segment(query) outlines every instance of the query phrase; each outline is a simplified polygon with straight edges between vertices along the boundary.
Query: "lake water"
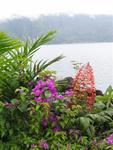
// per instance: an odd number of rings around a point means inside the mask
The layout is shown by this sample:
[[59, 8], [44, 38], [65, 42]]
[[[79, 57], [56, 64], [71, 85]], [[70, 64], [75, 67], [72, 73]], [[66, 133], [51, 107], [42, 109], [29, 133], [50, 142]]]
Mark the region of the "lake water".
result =
[[88, 62], [92, 65], [94, 72], [95, 78], [96, 88], [105, 91], [105, 90], [110, 84], [113, 85], [113, 43], [90, 43], [87, 44], [70, 44], [52, 45], [46, 45], [42, 46], [40, 50], [35, 54], [34, 59], [35, 60], [39, 60], [41, 59], [48, 60], [52, 59], [57, 56], [61, 54], [62, 54], [66, 57], [60, 61], [49, 67], [49, 69], [56, 70], [58, 78], [62, 78], [68, 76], [72, 76], [72, 78], [75, 74], [75, 70], [73, 68], [72, 61], [74, 61], [79, 62], [84, 64]]

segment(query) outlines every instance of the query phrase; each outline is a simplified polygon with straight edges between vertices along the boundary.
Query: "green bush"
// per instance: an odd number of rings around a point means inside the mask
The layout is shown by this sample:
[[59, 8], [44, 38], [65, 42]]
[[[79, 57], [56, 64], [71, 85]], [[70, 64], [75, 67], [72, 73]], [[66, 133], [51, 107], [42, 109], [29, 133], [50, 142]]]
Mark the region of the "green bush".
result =
[[33, 55], [39, 50], [41, 46], [49, 41], [53, 38], [55, 32], [49, 32], [48, 34], [40, 36], [40, 37], [35, 40], [28, 40], [24, 43], [23, 43], [18, 40], [14, 40], [14, 39], [9, 37], [5, 34], [4, 33], [0, 33], [0, 100], [3, 101], [10, 101], [10, 99], [15, 98], [15, 90], [20, 86], [28, 87], [30, 82], [33, 81], [34, 81], [34, 83], [38, 76], [39, 78], [39, 73], [46, 69], [48, 66], [58, 61], [63, 58], [63, 56], [59, 56], [50, 61], [45, 61], [41, 60], [34, 62], [32, 60]]
[[45, 149], [56, 150], [102, 150], [106, 149], [111, 150], [113, 149], [113, 90], [111, 85], [107, 90], [103, 96], [97, 96], [94, 104], [92, 109], [89, 109], [85, 103], [85, 99], [83, 100], [79, 99], [74, 95], [73, 97], [73, 90], [71, 89], [64, 91], [59, 90], [60, 85], [59, 87], [58, 83], [52, 74], [56, 72], [46, 70], [47, 67], [63, 58], [63, 56], [59, 56], [51, 61], [40, 61], [33, 63], [32, 58], [33, 54], [39, 49], [41, 45], [49, 41], [53, 36], [55, 32], [51, 32], [46, 35], [40, 37], [34, 41], [31, 42], [30, 40], [24, 43], [9, 37], [5, 33], [0, 33], [0, 150], [41, 150]]

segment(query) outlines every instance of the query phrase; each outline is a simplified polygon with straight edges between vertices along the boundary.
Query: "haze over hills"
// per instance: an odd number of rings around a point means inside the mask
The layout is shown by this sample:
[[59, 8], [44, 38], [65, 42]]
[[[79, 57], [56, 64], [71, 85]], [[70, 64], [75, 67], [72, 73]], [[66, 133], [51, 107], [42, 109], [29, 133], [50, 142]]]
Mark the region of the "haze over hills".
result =
[[33, 20], [33, 19], [28, 18], [24, 17], [11, 19], [3, 21], [0, 21], [0, 31], [4, 31], [9, 33], [11, 35], [21, 38], [22, 40], [26, 38], [27, 37], [34, 38], [42, 34], [44, 34], [52, 30], [57, 30], [56, 36], [53, 40], [52, 43], [58, 44], [59, 43], [78, 43], [97, 42], [113, 42], [113, 16], [111, 15], [98, 15], [94, 16], [82, 15], [78, 15], [70, 16], [62, 14], [63, 15], [55, 15], [41, 16], [38, 18]]

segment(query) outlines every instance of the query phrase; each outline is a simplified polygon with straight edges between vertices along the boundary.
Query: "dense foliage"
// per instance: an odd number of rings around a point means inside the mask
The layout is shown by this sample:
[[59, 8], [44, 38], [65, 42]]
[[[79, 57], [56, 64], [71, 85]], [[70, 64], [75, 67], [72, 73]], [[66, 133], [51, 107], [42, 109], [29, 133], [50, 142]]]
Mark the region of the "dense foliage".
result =
[[[63, 58], [63, 56], [59, 56], [50, 61], [45, 61], [41, 60], [34, 62], [33, 63], [32, 58], [35, 52], [39, 50], [41, 45], [46, 43], [53, 38], [53, 36], [55, 32], [49, 32], [47, 35], [41, 36], [37, 39], [33, 41], [32, 40], [28, 40], [24, 43], [20, 43], [20, 41], [16, 40], [14, 41], [7, 36], [2, 33], [0, 33], [0, 41], [1, 45], [0, 50], [1, 53], [0, 58], [0, 100], [5, 101], [5, 100], [10, 101], [10, 99], [15, 97], [16, 96], [14, 91], [20, 86], [24, 86], [27, 87], [31, 81], [35, 81], [39, 75], [39, 73], [43, 71], [47, 67], [53, 63], [58, 61]], [[6, 43], [6, 49], [4, 46]], [[12, 46], [13, 44], [13, 48]]]
[[[96, 92], [95, 88], [94, 81], [93, 71], [89, 63], [79, 68], [78, 72], [68, 87], [65, 91], [62, 87], [67, 86], [67, 83], [62, 86], [56, 79], [53, 71], [46, 70], [46, 67], [53, 63], [58, 61], [64, 57], [60, 56], [48, 62], [46, 61], [40, 61], [33, 63], [32, 58], [33, 54], [39, 49], [41, 45], [49, 41], [53, 36], [54, 32], [51, 32], [46, 35], [40, 37], [33, 42], [29, 41], [22, 43], [20, 41], [10, 38], [6, 35], [0, 32], [0, 41], [1, 45], [0, 50], [0, 95], [0, 150], [43, 150], [45, 149], [56, 150], [113, 150], [113, 88], [109, 86], [104, 95], [96, 96]], [[7, 40], [9, 40], [9, 44], [7, 47]], [[5, 48], [6, 43], [7, 52]], [[14, 42], [10, 42], [11, 39]], [[2, 44], [3, 40], [5, 42]], [[9, 48], [12, 46], [12, 49]]]

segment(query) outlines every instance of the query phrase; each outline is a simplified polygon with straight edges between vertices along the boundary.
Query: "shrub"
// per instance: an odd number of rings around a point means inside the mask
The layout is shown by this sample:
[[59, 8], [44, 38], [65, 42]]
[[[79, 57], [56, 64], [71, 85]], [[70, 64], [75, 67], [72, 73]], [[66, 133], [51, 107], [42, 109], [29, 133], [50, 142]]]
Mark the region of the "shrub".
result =
[[[60, 85], [59, 87], [58, 83], [52, 74], [55, 72], [46, 70], [45, 70], [48, 66], [59, 60], [64, 57], [60, 56], [48, 62], [46, 61], [41, 61], [33, 63], [32, 58], [33, 54], [38, 50], [40, 46], [50, 40], [53, 36], [53, 32], [51, 32], [46, 35], [42, 36], [32, 43], [29, 40], [25, 43], [21, 43], [20, 41], [7, 37], [4, 33], [0, 38], [1, 45], [0, 60], [0, 68], [1, 66], [0, 75], [0, 128], [0, 150], [42, 150], [46, 149], [55, 150], [94, 150], [113, 149], [113, 90], [111, 85], [107, 90], [103, 96], [99, 96], [95, 97], [95, 91], [94, 78], [93, 74], [92, 69], [89, 63], [83, 66], [79, 70], [76, 76], [73, 81], [73, 89], [70, 85], [68, 89], [59, 90]], [[8, 41], [5, 44], [4, 41]]]
[[50, 61], [45, 61], [41, 60], [37, 62], [36, 60], [35, 64], [32, 60], [33, 55], [39, 50], [41, 46], [49, 41], [53, 38], [55, 32], [49, 32], [48, 34], [40, 36], [38, 39], [31, 41], [33, 40], [28, 40], [24, 43], [21, 42], [12, 38], [8, 37], [6, 34], [0, 33], [0, 44], [1, 42], [0, 51], [0, 94], [0, 100], [3, 101], [9, 101], [16, 96], [15, 91], [19, 86], [29, 87], [29, 82], [37, 80], [37, 78], [39, 75], [39, 73], [46, 69], [48, 66], [58, 61], [63, 58], [63, 56], [59, 56]]

